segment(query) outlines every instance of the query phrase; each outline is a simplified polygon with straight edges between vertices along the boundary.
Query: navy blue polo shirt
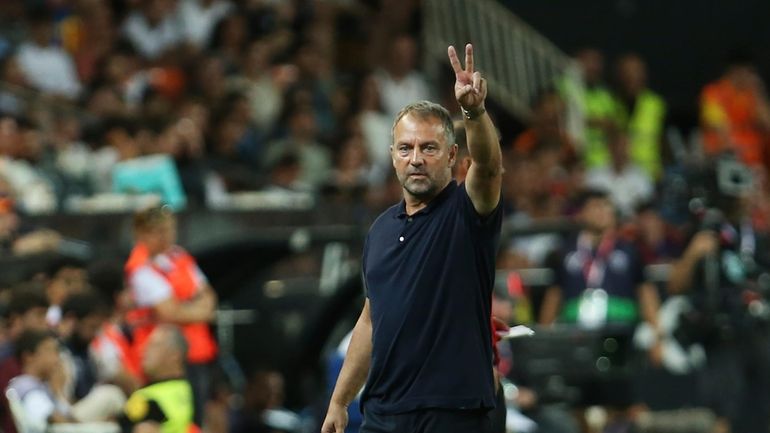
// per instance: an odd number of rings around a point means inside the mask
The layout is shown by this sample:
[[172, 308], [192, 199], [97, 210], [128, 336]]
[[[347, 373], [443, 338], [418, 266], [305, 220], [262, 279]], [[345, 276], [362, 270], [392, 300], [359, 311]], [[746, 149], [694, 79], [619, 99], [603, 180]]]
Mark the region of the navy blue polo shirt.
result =
[[490, 316], [496, 252], [499, 240], [502, 217], [501, 203], [489, 216], [480, 217], [475, 210], [463, 184], [452, 182], [423, 209], [411, 216], [406, 214], [404, 202], [389, 208], [373, 223], [365, 243], [363, 258], [363, 274], [371, 311], [373, 342], [371, 367], [362, 399], [362, 409], [383, 414], [402, 413], [424, 408], [473, 409], [495, 407], [495, 395], [492, 372], [493, 362]]

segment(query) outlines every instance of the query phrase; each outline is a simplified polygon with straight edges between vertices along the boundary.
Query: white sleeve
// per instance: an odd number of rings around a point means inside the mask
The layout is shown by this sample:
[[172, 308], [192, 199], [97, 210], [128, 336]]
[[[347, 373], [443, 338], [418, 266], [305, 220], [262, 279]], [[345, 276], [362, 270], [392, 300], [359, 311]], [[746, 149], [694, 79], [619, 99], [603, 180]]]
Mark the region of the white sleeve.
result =
[[121, 366], [122, 361], [118, 347], [109, 340], [103, 336], [99, 336], [100, 342], [97, 348], [91, 347], [89, 351], [91, 359], [95, 367], [98, 380], [107, 381], [114, 379], [117, 375]]
[[25, 395], [22, 401], [22, 404], [28, 420], [35, 430], [40, 431], [44, 431], [50, 417], [53, 413], [55, 408], [55, 404], [46, 392], [37, 389], [29, 392]]
[[172, 297], [173, 290], [170, 284], [156, 271], [148, 266], [142, 266], [134, 272], [130, 279], [129, 283], [137, 306], [142, 307], [154, 306]]

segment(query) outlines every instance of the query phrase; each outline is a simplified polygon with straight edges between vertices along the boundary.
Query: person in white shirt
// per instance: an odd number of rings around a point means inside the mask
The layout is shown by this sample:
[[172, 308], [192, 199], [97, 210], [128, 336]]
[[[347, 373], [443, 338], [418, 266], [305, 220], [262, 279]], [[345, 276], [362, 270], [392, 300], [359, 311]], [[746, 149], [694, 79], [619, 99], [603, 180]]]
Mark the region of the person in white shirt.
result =
[[425, 79], [422, 74], [415, 69], [415, 65], [417, 57], [417, 46], [415, 41], [411, 36], [403, 35], [394, 39], [391, 45], [387, 64], [384, 69], [379, 70], [376, 75], [379, 91], [385, 113], [390, 118], [395, 118], [401, 108], [410, 103], [421, 100], [431, 100], [432, 95]]
[[137, 51], [146, 59], [155, 60], [170, 50], [178, 46], [183, 41], [183, 33], [178, 21], [175, 17], [171, 2], [167, 0], [143, 0], [141, 9], [133, 11], [125, 20], [122, 31]]
[[633, 215], [637, 205], [652, 198], [654, 193], [654, 186], [653, 182], [643, 169], [636, 165], [630, 160], [628, 148], [628, 140], [625, 133], [618, 131], [613, 131], [609, 136], [608, 144], [611, 157], [611, 165], [590, 169], [586, 175], [586, 186], [593, 188], [607, 191], [613, 203], [624, 217], [629, 217]]
[[233, 10], [233, 4], [225, 0], [183, 0], [179, 2], [176, 14], [180, 24], [184, 40], [189, 44], [198, 49], [202, 49], [206, 47], [210, 41], [211, 37], [216, 26], [221, 20]]
[[53, 31], [53, 22], [46, 11], [32, 13], [30, 18], [31, 32], [31, 39], [20, 44], [16, 57], [20, 68], [29, 84], [40, 91], [71, 99], [77, 98], [80, 94], [82, 89], [73, 60], [67, 52], [52, 43]]
[[34, 330], [29, 330], [22, 333], [16, 341], [16, 354], [21, 364], [22, 374], [12, 379], [7, 388], [15, 393], [23, 410], [23, 414], [29, 426], [29, 433], [41, 433], [45, 431], [48, 424], [55, 422], [73, 422], [70, 405], [62, 398], [57, 398], [51, 386], [51, 382], [55, 379], [57, 370], [61, 368], [61, 360], [59, 354], [59, 344], [52, 334], [46, 331]]

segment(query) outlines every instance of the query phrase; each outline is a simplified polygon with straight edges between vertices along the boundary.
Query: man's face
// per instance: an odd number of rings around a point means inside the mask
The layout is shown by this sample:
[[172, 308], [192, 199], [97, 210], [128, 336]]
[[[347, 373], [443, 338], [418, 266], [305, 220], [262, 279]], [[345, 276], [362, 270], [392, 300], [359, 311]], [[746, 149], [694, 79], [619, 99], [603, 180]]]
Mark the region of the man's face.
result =
[[177, 232], [176, 221], [171, 218], [167, 218], [145, 232], [143, 236], [143, 240], [152, 254], [158, 254], [166, 251], [172, 247], [175, 243], [177, 238]]
[[602, 198], [592, 198], [587, 201], [580, 212], [580, 217], [582, 222], [590, 231], [601, 232], [614, 227], [616, 223], [615, 210], [612, 204], [608, 199]]
[[103, 313], [97, 312], [89, 315], [78, 321], [76, 328], [76, 334], [78, 339], [85, 344], [89, 344], [96, 336], [98, 332], [107, 318]]
[[31, 358], [28, 358], [27, 362], [32, 362], [43, 377], [44, 380], [51, 376], [56, 369], [60, 367], [59, 346], [58, 342], [52, 337], [44, 340], [37, 348]]
[[26, 330], [44, 331], [48, 329], [46, 318], [47, 309], [42, 307], [35, 307], [25, 312], [21, 317], [22, 327], [25, 331]]
[[451, 171], [455, 161], [457, 150], [456, 144], [447, 144], [443, 123], [436, 117], [419, 118], [410, 113], [401, 118], [394, 130], [394, 143], [391, 147], [393, 163], [398, 179], [406, 193], [418, 199], [429, 199], [435, 196], [444, 188], [451, 178]]

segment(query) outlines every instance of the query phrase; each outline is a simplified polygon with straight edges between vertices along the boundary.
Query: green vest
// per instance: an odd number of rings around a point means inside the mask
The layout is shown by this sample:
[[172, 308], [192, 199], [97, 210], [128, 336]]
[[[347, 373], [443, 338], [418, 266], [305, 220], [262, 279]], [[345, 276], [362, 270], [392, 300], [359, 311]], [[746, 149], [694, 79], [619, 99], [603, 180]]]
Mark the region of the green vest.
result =
[[661, 151], [660, 145], [665, 121], [666, 105], [662, 98], [650, 90], [644, 90], [637, 98], [633, 112], [629, 113], [626, 105], [617, 99], [617, 110], [619, 124], [629, 132], [629, 154], [631, 159], [653, 179], [658, 179], [662, 172]]
[[[604, 119], [615, 120], [617, 115], [615, 101], [609, 90], [602, 86], [598, 86], [593, 88], [586, 88], [583, 98], [584, 112], [587, 121], [593, 119]], [[584, 159], [587, 168], [601, 167], [610, 164], [610, 157], [607, 145], [607, 137], [606, 133], [602, 128], [590, 126], [586, 126], [585, 132], [584, 153]]]
[[[160, 424], [162, 433], [187, 433], [193, 421], [193, 397], [192, 390], [188, 382], [182, 379], [176, 379], [163, 381], [148, 385], [134, 392], [126, 403], [124, 412], [127, 418], [134, 424], [144, 421], [157, 421], [164, 420]], [[161, 412], [160, 416], [156, 413], [158, 406]]]

